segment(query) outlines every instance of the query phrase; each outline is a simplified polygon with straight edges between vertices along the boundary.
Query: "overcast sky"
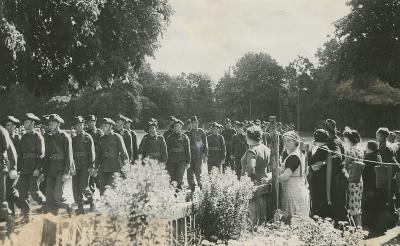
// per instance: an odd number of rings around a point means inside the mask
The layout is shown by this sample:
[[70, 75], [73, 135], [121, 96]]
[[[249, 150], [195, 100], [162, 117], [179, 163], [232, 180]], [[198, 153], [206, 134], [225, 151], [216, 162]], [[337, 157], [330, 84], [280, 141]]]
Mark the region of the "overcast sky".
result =
[[314, 53], [327, 39], [327, 35], [332, 34], [334, 30], [333, 22], [348, 13], [349, 9], [345, 4], [346, 0], [169, 0], [175, 12], [171, 18], [171, 22], [161, 41], [161, 48], [155, 52], [155, 59], [150, 58], [149, 61], [155, 71], [167, 72], [171, 74], [178, 74], [182, 72], [206, 73], [210, 75], [213, 80], [217, 81], [229, 67], [235, 64], [239, 58], [249, 51], [268, 53], [282, 65], [286, 65], [298, 55], [306, 56], [315, 62]]

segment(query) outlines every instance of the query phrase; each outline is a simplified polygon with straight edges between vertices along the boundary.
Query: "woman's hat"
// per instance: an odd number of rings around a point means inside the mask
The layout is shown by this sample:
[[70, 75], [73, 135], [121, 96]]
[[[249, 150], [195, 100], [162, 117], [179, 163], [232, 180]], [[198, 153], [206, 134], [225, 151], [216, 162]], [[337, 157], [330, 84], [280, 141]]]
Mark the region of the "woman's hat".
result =
[[329, 137], [329, 135], [327, 131], [323, 129], [318, 129], [316, 130], [315, 130], [313, 134], [314, 140], [315, 142], [326, 143], [328, 141]]
[[283, 134], [283, 138], [289, 138], [297, 142], [301, 141], [300, 140], [300, 137], [297, 132], [293, 131], [289, 131]]
[[11, 122], [16, 125], [20, 124], [20, 120], [19, 120], [13, 116], [7, 116], [5, 121], [4, 121], [5, 123], [10, 122]]
[[332, 119], [326, 119], [322, 124], [321, 126], [326, 130], [329, 131], [335, 131], [333, 132], [338, 133], [336, 125], [336, 121], [335, 121]]
[[32, 113], [26, 113], [23, 118], [23, 120], [30, 120], [35, 122], [39, 122], [40, 120], [41, 119]]
[[386, 127], [380, 127], [377, 131], [376, 133], [378, 134], [379, 133], [385, 136], [386, 137], [388, 136], [390, 132], [388, 128]]

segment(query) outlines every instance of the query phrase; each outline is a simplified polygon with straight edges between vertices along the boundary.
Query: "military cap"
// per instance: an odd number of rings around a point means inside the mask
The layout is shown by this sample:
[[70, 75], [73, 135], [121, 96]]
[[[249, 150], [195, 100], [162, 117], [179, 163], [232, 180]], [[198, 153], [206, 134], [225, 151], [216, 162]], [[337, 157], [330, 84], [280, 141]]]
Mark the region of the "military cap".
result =
[[197, 121], [200, 119], [198, 117], [194, 115], [195, 116], [191, 116], [190, 119], [192, 121]]
[[235, 122], [234, 120], [234, 125], [239, 125], [240, 123], [240, 122], [236, 120]]
[[158, 124], [158, 120], [154, 118], [150, 118], [149, 121], [150, 122], [154, 122]]
[[176, 119], [176, 117], [174, 116], [170, 116], [169, 119], [171, 121], [175, 121]]
[[41, 118], [42, 123], [48, 123], [49, 121], [50, 115], [43, 115]]
[[96, 121], [97, 119], [95, 115], [91, 114], [89, 114], [86, 119], [86, 121]]
[[256, 119], [255, 122], [257, 123], [261, 123], [261, 120], [260, 119]]
[[13, 116], [7, 116], [5, 122], [5, 123], [10, 122], [14, 123], [15, 124], [20, 124], [20, 120], [19, 120]]
[[102, 118], [101, 123], [102, 124], [109, 124], [114, 126], [116, 124], [115, 121], [111, 120], [113, 119], [107, 118]]
[[231, 120], [228, 118], [226, 118], [225, 121], [225, 123], [231, 123]]
[[124, 122], [124, 123], [128, 122], [126, 117], [121, 114], [119, 114], [116, 120], [120, 120]]
[[57, 114], [52, 114], [49, 116], [49, 120], [47, 121], [52, 122], [57, 122], [61, 124], [64, 124], [64, 120]]
[[133, 120], [128, 117], [125, 117], [128, 124], [129, 123], [133, 123]]
[[380, 127], [377, 131], [376, 133], [379, 133], [385, 136], [386, 137], [388, 136], [390, 132], [388, 128], [386, 127]]
[[81, 116], [76, 116], [75, 118], [74, 116], [73, 123], [74, 124], [84, 123], [85, 121], [83, 117]]
[[183, 121], [179, 119], [175, 119], [174, 123], [172, 124], [174, 125], [178, 124], [178, 123], [182, 125], [183, 127], [184, 125]]
[[187, 119], [186, 121], [189, 125], [191, 123], [191, 119]]
[[37, 122], [41, 121], [39, 120], [41, 119], [32, 113], [27, 113], [25, 114], [23, 119], [25, 120], [29, 120]]
[[219, 127], [220, 125], [220, 124], [216, 122], [213, 122], [209, 124], [213, 127]]
[[154, 126], [158, 128], [158, 123], [154, 121], [149, 121], [148, 124], [149, 127]]

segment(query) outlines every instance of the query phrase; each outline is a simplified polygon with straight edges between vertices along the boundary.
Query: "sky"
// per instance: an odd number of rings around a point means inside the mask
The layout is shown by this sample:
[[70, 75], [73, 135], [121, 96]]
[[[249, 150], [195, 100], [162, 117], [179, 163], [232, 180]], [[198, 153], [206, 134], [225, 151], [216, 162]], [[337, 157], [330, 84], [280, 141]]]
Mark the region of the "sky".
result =
[[160, 41], [161, 47], [155, 53], [155, 57], [147, 59], [154, 71], [165, 72], [172, 74], [189, 73], [207, 73], [215, 82], [247, 52], [267, 52], [283, 66], [287, 65], [299, 55], [310, 58], [311, 62], [316, 62], [315, 53], [334, 31], [333, 23], [348, 13], [350, 9], [344, 3], [348, 0], [169, 0], [175, 12], [166, 31]]

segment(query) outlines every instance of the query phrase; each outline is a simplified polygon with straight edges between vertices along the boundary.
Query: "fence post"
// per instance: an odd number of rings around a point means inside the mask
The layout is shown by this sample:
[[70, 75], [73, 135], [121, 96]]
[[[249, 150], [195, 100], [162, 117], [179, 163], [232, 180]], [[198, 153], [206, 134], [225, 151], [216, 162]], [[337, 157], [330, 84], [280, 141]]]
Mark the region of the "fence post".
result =
[[270, 144], [271, 150], [271, 165], [272, 165], [273, 193], [274, 203], [273, 210], [275, 210], [279, 208], [279, 183], [278, 179], [279, 173], [279, 136], [277, 130], [276, 116], [270, 116], [269, 118], [271, 129], [271, 146]]

